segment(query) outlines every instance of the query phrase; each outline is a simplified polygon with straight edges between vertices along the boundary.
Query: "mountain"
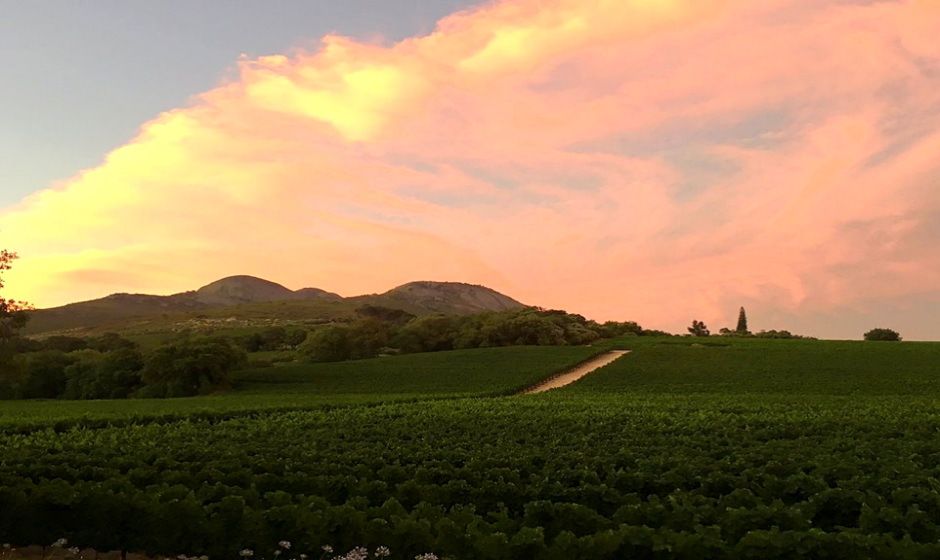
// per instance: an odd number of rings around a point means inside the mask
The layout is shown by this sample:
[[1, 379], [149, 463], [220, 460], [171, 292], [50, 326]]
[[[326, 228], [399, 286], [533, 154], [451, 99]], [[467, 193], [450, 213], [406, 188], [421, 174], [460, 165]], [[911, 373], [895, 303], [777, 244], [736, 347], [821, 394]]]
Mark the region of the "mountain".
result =
[[31, 312], [25, 334], [65, 333], [78, 335], [130, 330], [139, 331], [176, 330], [195, 327], [264, 325], [282, 322], [327, 322], [333, 320], [346, 320], [356, 317], [356, 309], [368, 304], [404, 310], [415, 315], [438, 313], [451, 314], [467, 314], [523, 308], [523, 304], [490, 288], [463, 283], [422, 281], [405, 284], [383, 293], [344, 298], [337, 294], [316, 288], [305, 288], [294, 291], [274, 282], [259, 278], [241, 275], [224, 278], [195, 290], [167, 296], [121, 293], [94, 300]]
[[224, 278], [202, 287], [195, 291], [195, 298], [201, 303], [211, 306], [226, 306], [265, 301], [276, 301], [290, 299], [296, 296], [293, 291], [279, 284], [259, 278], [241, 275]]
[[417, 315], [434, 313], [455, 314], [471, 314], [486, 311], [502, 311], [523, 308], [523, 304], [505, 295], [484, 286], [453, 282], [416, 281], [399, 286], [382, 294], [350, 298], [375, 305], [403, 309]]
[[303, 288], [295, 291], [293, 299], [310, 300], [337, 301], [345, 299], [340, 295], [317, 288]]

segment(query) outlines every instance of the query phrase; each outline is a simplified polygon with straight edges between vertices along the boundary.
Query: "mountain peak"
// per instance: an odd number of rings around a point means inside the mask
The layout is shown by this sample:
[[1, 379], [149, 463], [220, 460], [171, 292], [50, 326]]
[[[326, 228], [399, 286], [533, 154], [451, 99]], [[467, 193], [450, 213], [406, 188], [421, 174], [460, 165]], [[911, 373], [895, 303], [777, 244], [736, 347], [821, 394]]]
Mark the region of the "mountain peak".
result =
[[293, 292], [280, 284], [256, 277], [244, 275], [237, 275], [224, 278], [211, 283], [199, 289], [195, 292], [197, 300], [203, 303], [211, 305], [236, 305], [242, 303], [283, 300], [293, 298]]
[[449, 312], [468, 313], [484, 311], [499, 311], [517, 309], [524, 307], [522, 303], [490, 288], [484, 286], [458, 282], [434, 281], [413, 281], [394, 288], [385, 293], [383, 297], [415, 304], [419, 304], [430, 311], [440, 310]]

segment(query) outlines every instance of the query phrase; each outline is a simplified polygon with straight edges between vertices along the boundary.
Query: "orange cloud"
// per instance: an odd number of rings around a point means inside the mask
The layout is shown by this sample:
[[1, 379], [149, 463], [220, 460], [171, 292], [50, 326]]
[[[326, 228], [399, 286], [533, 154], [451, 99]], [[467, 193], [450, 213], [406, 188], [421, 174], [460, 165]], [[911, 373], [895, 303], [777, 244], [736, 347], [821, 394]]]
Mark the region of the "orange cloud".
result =
[[[871, 301], [940, 302], [939, 192], [935, 180], [940, 163], [940, 51], [935, 40], [940, 4], [932, 0], [878, 2], [769, 0], [519, 0], [492, 3], [444, 18], [433, 33], [384, 46], [329, 35], [319, 50], [238, 61], [238, 77], [145, 124], [136, 139], [110, 153], [101, 165], [34, 195], [0, 214], [2, 243], [23, 255], [9, 279], [17, 295], [47, 306], [125, 290], [160, 292], [188, 289], [226, 274], [253, 273], [297, 287], [312, 285], [347, 294], [377, 291], [408, 280], [426, 278], [485, 283], [528, 302], [571, 309], [599, 319], [627, 318], [678, 330], [694, 316], [717, 326], [733, 321], [738, 304], [748, 304], [752, 317], [829, 317], [840, 310], [873, 309]], [[821, 334], [851, 334], [835, 323]], [[940, 336], [918, 323], [921, 336]]]

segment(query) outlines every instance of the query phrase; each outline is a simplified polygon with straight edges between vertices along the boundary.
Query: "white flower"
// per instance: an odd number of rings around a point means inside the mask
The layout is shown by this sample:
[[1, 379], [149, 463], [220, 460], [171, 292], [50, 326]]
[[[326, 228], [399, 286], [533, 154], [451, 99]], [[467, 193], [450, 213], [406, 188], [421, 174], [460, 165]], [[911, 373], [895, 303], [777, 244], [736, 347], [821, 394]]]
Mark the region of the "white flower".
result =
[[247, 549], [247, 548], [240, 551], [239, 554], [242, 558], [248, 558], [253, 557], [254, 553], [251, 549]]
[[301, 553], [299, 556], [300, 560], [305, 560], [309, 557], [305, 554]]
[[391, 555], [389, 548], [385, 546], [379, 546], [374, 553], [374, 556], [378, 558], [383, 558], [387, 557]]
[[367, 548], [361, 547], [356, 547], [345, 555], [342, 557], [346, 560], [366, 560], [369, 556], [369, 552]]
[[68, 552], [72, 555], [78, 555], [80, 551], [81, 550], [77, 547], [72, 547], [68, 549]]
[[425, 554], [416, 555], [415, 560], [439, 560], [438, 556], [436, 554], [432, 553], [423, 553]]
[[291, 547], [291, 542], [286, 540], [283, 540], [278, 543], [278, 546], [286, 550], [290, 549]]
[[61, 538], [57, 540], [50, 546], [57, 548], [60, 548], [65, 546], [68, 542], [66, 538]]
[[332, 546], [330, 545], [324, 545], [320, 548], [326, 553], [333, 553], [334, 550]]

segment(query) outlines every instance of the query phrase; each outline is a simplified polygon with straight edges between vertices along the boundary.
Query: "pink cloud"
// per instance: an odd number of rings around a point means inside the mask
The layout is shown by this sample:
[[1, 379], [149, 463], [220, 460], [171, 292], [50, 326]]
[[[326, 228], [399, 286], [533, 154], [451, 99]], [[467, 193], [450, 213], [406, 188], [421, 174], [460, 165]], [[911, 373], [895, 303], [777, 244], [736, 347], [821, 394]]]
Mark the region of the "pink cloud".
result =
[[0, 215], [3, 243], [24, 255], [9, 283], [20, 296], [48, 305], [129, 289], [163, 292], [190, 288], [224, 274], [253, 273], [297, 287], [313, 285], [348, 294], [383, 290], [414, 278], [483, 282], [527, 302], [570, 309], [599, 319], [630, 318], [677, 330], [694, 316], [718, 326], [732, 321], [739, 302], [748, 302], [752, 315], [812, 317], [904, 297], [937, 300], [940, 262], [935, 221], [939, 214], [940, 126], [940, 3], [935, 1], [849, 2], [638, 0], [521, 0], [492, 3], [445, 18], [432, 34], [385, 46], [329, 36], [318, 51], [240, 61], [238, 78], [198, 97], [191, 106], [168, 112], [145, 124], [136, 140], [112, 152], [100, 166], [35, 195]]

